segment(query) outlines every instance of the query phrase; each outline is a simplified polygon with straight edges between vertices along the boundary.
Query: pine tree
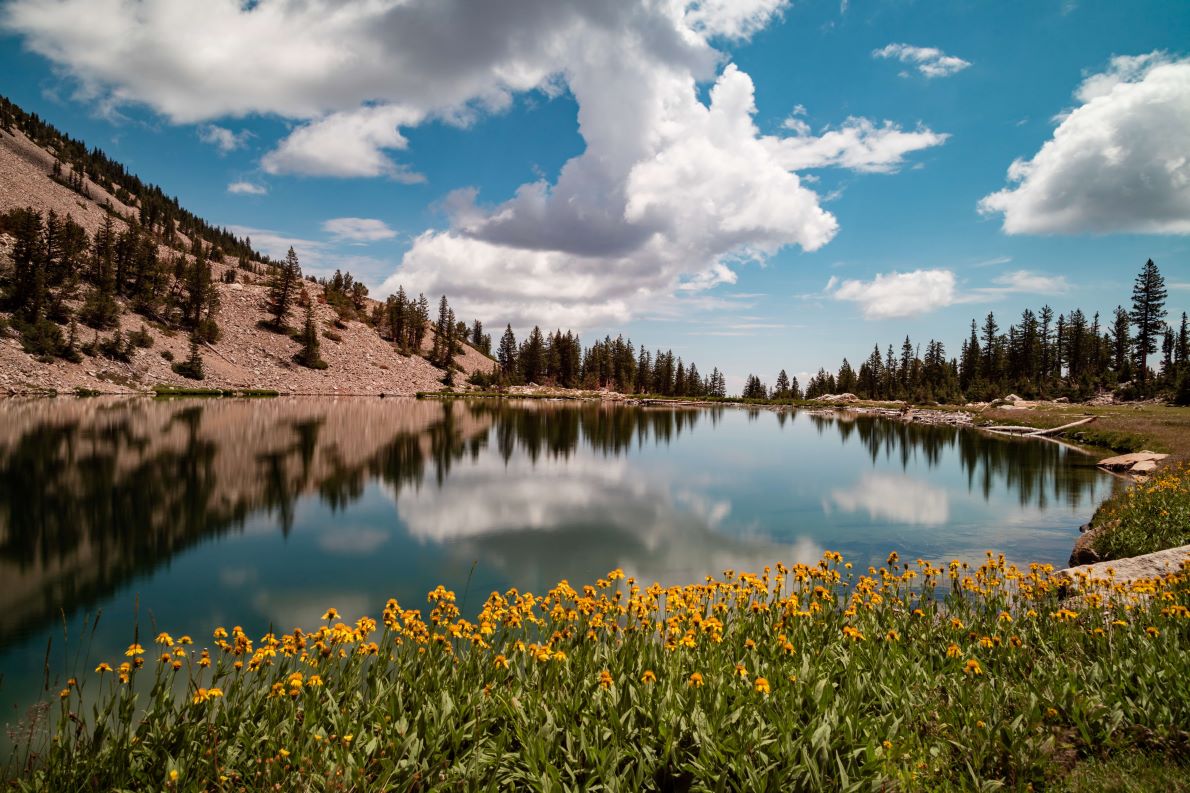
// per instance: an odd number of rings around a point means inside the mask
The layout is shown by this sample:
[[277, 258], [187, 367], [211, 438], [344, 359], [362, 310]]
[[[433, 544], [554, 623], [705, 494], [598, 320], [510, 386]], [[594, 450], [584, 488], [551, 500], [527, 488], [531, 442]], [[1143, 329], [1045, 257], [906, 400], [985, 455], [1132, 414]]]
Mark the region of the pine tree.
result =
[[544, 356], [545, 350], [544, 339], [539, 327], [535, 326], [517, 354], [521, 378], [526, 383], [536, 383], [544, 373]]
[[435, 335], [429, 359], [436, 367], [445, 369], [449, 367], [453, 357], [451, 347], [451, 335], [453, 331], [453, 323], [450, 319], [450, 310], [446, 296], [442, 294], [439, 304], [438, 317], [435, 327]]
[[12, 254], [13, 270], [4, 297], [7, 308], [20, 316], [31, 318], [38, 314], [39, 304], [43, 302], [44, 280], [43, 274], [42, 221], [40, 213], [29, 208], [13, 212], [12, 224], [15, 241]]
[[415, 306], [411, 308], [410, 331], [410, 347], [415, 351], [421, 352], [430, 317], [430, 306], [428, 298], [423, 294], [419, 293], [419, 297]]
[[115, 236], [110, 215], [105, 217], [104, 224], [95, 235], [92, 253], [91, 279], [93, 287], [81, 310], [80, 315], [84, 323], [98, 330], [108, 329], [115, 326], [119, 313], [119, 307], [116, 300], [114, 266], [115, 244]]
[[1111, 334], [1112, 356], [1112, 366], [1117, 378], [1117, 382], [1124, 382], [1130, 379], [1130, 365], [1129, 352], [1132, 346], [1130, 326], [1131, 322], [1129, 315], [1121, 306], [1117, 306], [1114, 312]]
[[783, 368], [779, 373], [776, 379], [773, 395], [774, 399], [786, 399], [790, 397], [790, 385], [788, 375]]
[[497, 359], [503, 376], [507, 379], [513, 378], [517, 368], [517, 344], [510, 323], [501, 338], [499, 345]]
[[1190, 325], [1188, 325], [1188, 320], [1187, 313], [1183, 311], [1175, 348], [1175, 359], [1179, 372], [1185, 374], [1190, 372]]
[[301, 349], [294, 357], [296, 362], [309, 368], [319, 370], [326, 369], [328, 365], [320, 356], [320, 346], [319, 335], [314, 316], [313, 303], [307, 302], [303, 329], [298, 339], [302, 345]]
[[301, 270], [297, 255], [292, 245], [288, 251], [284, 262], [276, 267], [272, 279], [266, 308], [273, 318], [270, 324], [278, 331], [284, 331], [287, 327], [287, 316], [294, 300], [301, 278]]
[[205, 376], [202, 357], [200, 351], [197, 337], [192, 335], [190, 339], [190, 346], [188, 358], [184, 361], [172, 364], [172, 368], [175, 373], [187, 378], [197, 380], [203, 380]]
[[1162, 333], [1166, 314], [1165, 305], [1167, 294], [1163, 278], [1153, 261], [1149, 259], [1142, 268], [1134, 283], [1132, 295], [1132, 310], [1129, 317], [1137, 329], [1134, 341], [1134, 347], [1138, 370], [1138, 379], [1142, 386], [1147, 382], [1147, 357], [1158, 350], [1158, 338]]
[[219, 303], [218, 290], [214, 287], [210, 266], [205, 253], [200, 251], [191, 264], [186, 265], [186, 275], [183, 287], [183, 295], [180, 308], [182, 313], [182, 326], [198, 336], [201, 341], [213, 342], [218, 339], [219, 329], [215, 319]]

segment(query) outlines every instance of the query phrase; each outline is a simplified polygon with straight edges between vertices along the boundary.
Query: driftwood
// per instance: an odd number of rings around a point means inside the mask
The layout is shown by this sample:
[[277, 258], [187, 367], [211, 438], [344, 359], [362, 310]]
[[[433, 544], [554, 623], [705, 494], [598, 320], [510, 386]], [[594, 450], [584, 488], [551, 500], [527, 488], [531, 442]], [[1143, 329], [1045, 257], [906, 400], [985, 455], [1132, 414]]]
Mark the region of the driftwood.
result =
[[1090, 423], [1096, 421], [1097, 416], [1091, 416], [1086, 418], [1057, 427], [1049, 429], [1037, 431], [1030, 433], [1025, 437], [1043, 437], [1061, 432], [1074, 427]]
[[1017, 426], [984, 426], [979, 428], [993, 433], [1015, 435], [1026, 437], [1045, 438], [1055, 440], [1049, 436], [1058, 434], [1068, 429], [1093, 422], [1097, 419], [1097, 416], [1091, 416], [1061, 426], [1048, 429], [1039, 430], [1033, 427]]

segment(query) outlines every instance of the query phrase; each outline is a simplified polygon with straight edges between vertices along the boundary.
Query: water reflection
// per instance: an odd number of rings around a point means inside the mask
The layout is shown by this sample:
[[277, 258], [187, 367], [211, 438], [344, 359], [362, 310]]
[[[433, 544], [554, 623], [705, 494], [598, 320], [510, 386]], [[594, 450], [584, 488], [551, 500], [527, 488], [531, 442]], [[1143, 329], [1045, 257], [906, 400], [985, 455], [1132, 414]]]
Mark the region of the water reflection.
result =
[[828, 511], [832, 506], [844, 512], [854, 512], [865, 511], [872, 518], [894, 523], [921, 526], [937, 526], [946, 523], [949, 517], [949, 500], [947, 492], [943, 489], [904, 475], [866, 473], [850, 488], [833, 490], [824, 506]]
[[[255, 610], [261, 623], [291, 624], [325, 608], [327, 596], [371, 610], [393, 593], [413, 603], [439, 578], [458, 579], [475, 562], [477, 587], [543, 588], [566, 576], [580, 581], [619, 566], [643, 580], [682, 583], [719, 570], [817, 559], [825, 546], [842, 550], [864, 563], [893, 547], [932, 558], [973, 555], [991, 546], [1022, 558], [1062, 561], [1078, 526], [1112, 485], [1080, 456], [1056, 444], [983, 438], [974, 432], [902, 424], [843, 414], [830, 416], [753, 410], [640, 408], [593, 404], [352, 400], [176, 401], [90, 399], [0, 402], [0, 648], [48, 629], [54, 620], [160, 584], [163, 592], [201, 591], [212, 605], [187, 614], [203, 623], [236, 608]], [[178, 609], [173, 595], [157, 595], [156, 610]], [[220, 547], [217, 564], [198, 552], [212, 541]], [[202, 557], [205, 568], [193, 571], [179, 561]]]

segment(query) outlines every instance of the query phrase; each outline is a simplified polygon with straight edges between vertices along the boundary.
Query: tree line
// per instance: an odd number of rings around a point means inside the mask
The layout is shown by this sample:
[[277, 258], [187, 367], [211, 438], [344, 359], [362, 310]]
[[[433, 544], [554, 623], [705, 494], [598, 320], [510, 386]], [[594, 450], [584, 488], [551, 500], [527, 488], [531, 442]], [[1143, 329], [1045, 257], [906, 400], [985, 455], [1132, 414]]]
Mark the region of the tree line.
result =
[[[1180, 404], [1190, 404], [1190, 325], [1184, 311], [1174, 323], [1167, 323], [1167, 287], [1158, 267], [1150, 258], [1135, 277], [1129, 309], [1119, 304], [1107, 318], [1078, 309], [1059, 315], [1048, 305], [1023, 311], [1019, 319], [1004, 329], [990, 310], [981, 324], [973, 320], [958, 356], [948, 358], [943, 342], [931, 338], [923, 350], [906, 336], [897, 351], [890, 343], [882, 353], [879, 343], [856, 369], [845, 357], [836, 373], [821, 369], [808, 381], [801, 398], [812, 399], [828, 394], [851, 393], [862, 399], [949, 403], [992, 400], [1012, 392], [1025, 398], [1045, 399], [1063, 397], [1082, 401], [1103, 390], [1118, 391], [1123, 398], [1143, 398], [1165, 394]], [[757, 399], [798, 399], [796, 377], [787, 391], [781, 385], [788, 380], [783, 371], [778, 377], [778, 387], [771, 392], [759, 378], [750, 374], [743, 396]], [[1149, 359], [1159, 353], [1155, 368]]]

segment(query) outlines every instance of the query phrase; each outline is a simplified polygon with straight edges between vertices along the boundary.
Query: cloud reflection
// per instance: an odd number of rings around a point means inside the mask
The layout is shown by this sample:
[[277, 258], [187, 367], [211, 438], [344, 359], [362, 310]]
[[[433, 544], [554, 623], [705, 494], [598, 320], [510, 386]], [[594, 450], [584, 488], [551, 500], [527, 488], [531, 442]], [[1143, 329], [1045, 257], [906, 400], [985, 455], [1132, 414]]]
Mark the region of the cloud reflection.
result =
[[945, 489], [932, 486], [908, 476], [882, 473], [867, 473], [851, 488], [833, 490], [823, 504], [824, 509], [829, 515], [832, 507], [847, 513], [866, 512], [873, 521], [877, 521], [918, 526], [936, 526], [946, 523], [949, 518], [949, 500]]
[[515, 457], [506, 465], [496, 456], [482, 455], [456, 468], [441, 487], [402, 492], [395, 506], [410, 534], [423, 542], [445, 545], [455, 556], [479, 559], [527, 587], [546, 588], [565, 576], [584, 581], [618, 567], [642, 581], [681, 585], [726, 568], [754, 570], [779, 562], [816, 562], [824, 549], [806, 537], [789, 544], [775, 543], [766, 538], [729, 532], [722, 525], [731, 511], [731, 503], [676, 489], [661, 471], [642, 471], [622, 458], [541, 459], [536, 464]]

